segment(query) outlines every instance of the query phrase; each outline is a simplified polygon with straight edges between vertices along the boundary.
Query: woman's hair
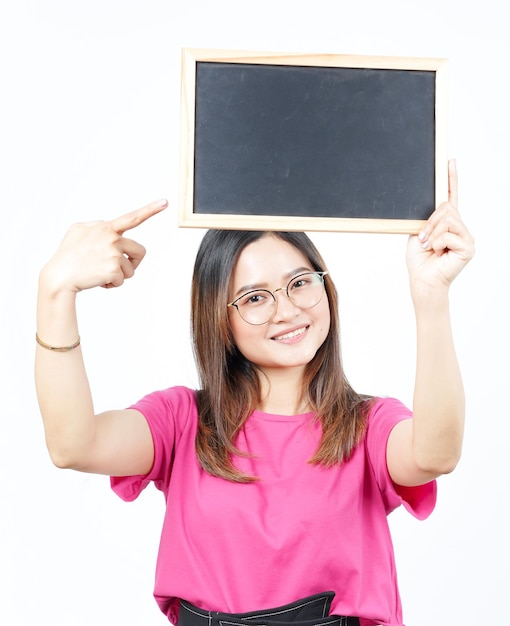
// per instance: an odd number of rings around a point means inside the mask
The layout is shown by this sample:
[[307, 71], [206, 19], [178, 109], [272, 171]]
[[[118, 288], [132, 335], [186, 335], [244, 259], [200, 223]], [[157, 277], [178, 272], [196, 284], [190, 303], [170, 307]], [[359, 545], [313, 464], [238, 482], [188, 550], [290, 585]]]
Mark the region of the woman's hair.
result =
[[[234, 344], [227, 311], [230, 283], [236, 262], [245, 247], [268, 233], [264, 231], [209, 230], [202, 240], [195, 262], [192, 285], [191, 321], [194, 351], [201, 385], [197, 395], [199, 421], [196, 442], [197, 455], [202, 466], [210, 474], [234, 481], [248, 482], [256, 479], [237, 470], [232, 461], [233, 455], [242, 454], [235, 446], [236, 435], [252, 412], [260, 406], [260, 387], [257, 366], [245, 358]], [[321, 423], [323, 432], [320, 446], [309, 462], [329, 466], [346, 461], [364, 436], [369, 406], [368, 397], [355, 393], [345, 377], [341, 357], [337, 292], [332, 281], [327, 275], [324, 282], [329, 304], [331, 320], [329, 332], [324, 342], [306, 368], [303, 384], [303, 394]], [[272, 235], [289, 243], [306, 256], [315, 271], [326, 271], [325, 264], [320, 254], [306, 234], [301, 232], [271, 232]]]

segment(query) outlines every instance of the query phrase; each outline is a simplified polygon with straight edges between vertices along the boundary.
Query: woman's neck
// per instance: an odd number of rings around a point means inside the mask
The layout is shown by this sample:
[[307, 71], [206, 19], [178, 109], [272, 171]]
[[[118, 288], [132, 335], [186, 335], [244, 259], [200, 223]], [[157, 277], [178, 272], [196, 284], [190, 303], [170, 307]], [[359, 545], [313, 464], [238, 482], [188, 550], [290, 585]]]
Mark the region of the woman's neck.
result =
[[261, 392], [261, 404], [259, 408], [264, 412], [282, 415], [293, 415], [305, 413], [311, 410], [309, 403], [307, 394], [303, 392], [303, 376], [304, 372], [303, 368], [286, 368], [260, 372]]

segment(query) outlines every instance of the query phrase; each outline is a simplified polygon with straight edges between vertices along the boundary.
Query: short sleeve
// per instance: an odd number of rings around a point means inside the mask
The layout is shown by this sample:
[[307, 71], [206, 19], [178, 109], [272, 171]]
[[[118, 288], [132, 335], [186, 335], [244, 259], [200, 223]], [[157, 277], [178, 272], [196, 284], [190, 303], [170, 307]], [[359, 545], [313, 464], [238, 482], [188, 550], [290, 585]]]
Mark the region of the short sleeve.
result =
[[401, 504], [415, 517], [421, 520], [425, 519], [431, 514], [435, 507], [437, 496], [437, 484], [435, 480], [419, 486], [411, 487], [404, 487], [393, 483], [389, 474], [386, 457], [387, 442], [392, 429], [396, 424], [405, 419], [412, 419], [412, 411], [398, 400], [391, 398], [380, 398], [375, 401], [369, 417], [366, 441], [367, 453], [385, 504], [387, 515]]
[[151, 432], [154, 446], [154, 461], [151, 470], [147, 475], [129, 476], [113, 476], [109, 479], [114, 492], [125, 501], [134, 501], [152, 481], [160, 491], [165, 491], [170, 479], [176, 442], [196, 405], [193, 391], [184, 387], [174, 387], [161, 391], [155, 391], [128, 408], [138, 410], [146, 419]]

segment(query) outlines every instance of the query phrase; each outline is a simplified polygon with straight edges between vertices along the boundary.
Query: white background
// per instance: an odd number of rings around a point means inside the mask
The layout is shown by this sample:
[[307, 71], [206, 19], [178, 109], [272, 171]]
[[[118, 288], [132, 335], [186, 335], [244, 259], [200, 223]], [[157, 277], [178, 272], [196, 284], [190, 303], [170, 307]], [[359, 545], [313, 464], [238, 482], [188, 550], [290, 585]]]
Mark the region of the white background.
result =
[[[454, 473], [440, 479], [437, 511], [422, 523], [400, 510], [390, 515], [407, 626], [505, 624], [510, 620], [508, 511], [510, 465], [508, 460], [509, 316], [508, 208], [509, 158], [508, 68], [510, 59], [505, 4], [500, 0], [358, 1], [309, 0], [208, 1], [132, 0], [44, 1], [2, 0], [0, 7], [0, 143], [1, 271], [0, 342], [2, 407], [0, 423], [0, 624], [19, 626], [40, 623], [55, 626], [148, 626], [166, 623], [151, 596], [164, 498], [149, 487], [135, 504], [125, 504], [110, 492], [107, 478], [56, 470], [48, 458], [33, 386], [35, 299], [38, 272], [72, 222], [111, 218], [160, 197], [168, 197], [171, 208], [140, 228], [136, 235], [149, 251], [135, 278], [119, 290], [82, 293], [79, 302], [82, 341], [97, 410], [123, 407], [151, 390], [176, 384], [196, 384], [189, 342], [189, 285], [193, 259], [203, 231], [177, 228], [180, 53], [182, 47], [222, 48], [292, 52], [447, 57], [450, 61], [450, 155], [458, 160], [462, 214], [477, 240], [477, 255], [452, 288], [452, 316], [467, 394], [467, 427], [463, 459]], [[406, 236], [318, 233], [311, 236], [323, 252], [340, 293], [344, 358], [348, 376], [358, 391], [396, 396], [409, 404], [413, 396], [414, 332], [404, 259]]]

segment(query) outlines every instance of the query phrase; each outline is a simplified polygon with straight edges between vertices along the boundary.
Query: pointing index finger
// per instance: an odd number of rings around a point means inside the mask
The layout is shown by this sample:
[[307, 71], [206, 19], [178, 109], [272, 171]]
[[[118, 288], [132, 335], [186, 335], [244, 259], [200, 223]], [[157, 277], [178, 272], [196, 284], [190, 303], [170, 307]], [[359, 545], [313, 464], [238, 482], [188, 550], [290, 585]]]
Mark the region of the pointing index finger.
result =
[[148, 219], [161, 211], [168, 206], [168, 202], [166, 199], [155, 201], [139, 209], [129, 212], [110, 221], [113, 230], [122, 235], [126, 231], [137, 227]]

